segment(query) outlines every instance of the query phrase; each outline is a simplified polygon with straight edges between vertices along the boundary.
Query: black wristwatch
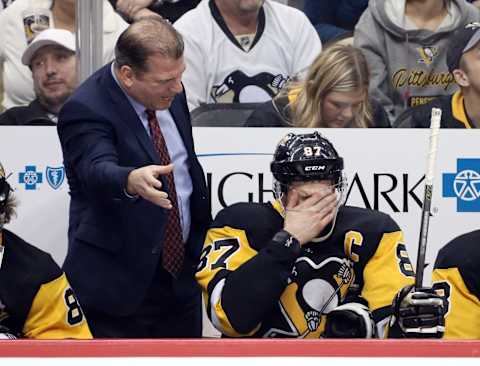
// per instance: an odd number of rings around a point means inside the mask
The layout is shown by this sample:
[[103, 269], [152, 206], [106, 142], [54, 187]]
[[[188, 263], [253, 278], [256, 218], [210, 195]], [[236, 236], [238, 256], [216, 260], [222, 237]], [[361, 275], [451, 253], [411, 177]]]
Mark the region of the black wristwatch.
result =
[[291, 251], [297, 255], [299, 255], [301, 251], [301, 247], [299, 242], [295, 237], [285, 230], [280, 230], [273, 236], [272, 241], [290, 249]]

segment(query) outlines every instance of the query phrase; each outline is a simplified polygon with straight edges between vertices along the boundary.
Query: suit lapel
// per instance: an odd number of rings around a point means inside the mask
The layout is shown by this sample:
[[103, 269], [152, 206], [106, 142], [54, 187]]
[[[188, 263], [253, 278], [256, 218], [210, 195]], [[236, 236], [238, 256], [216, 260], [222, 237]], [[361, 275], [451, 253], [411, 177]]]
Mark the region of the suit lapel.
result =
[[159, 164], [159, 158], [150, 137], [148, 135], [138, 116], [123, 92], [118, 85], [111, 74], [111, 64], [106, 65], [103, 80], [108, 91], [115, 106], [115, 110], [118, 118], [125, 122], [138, 140], [140, 145], [147, 153], [154, 163]]
[[191, 139], [187, 135], [190, 130], [188, 115], [185, 115], [186, 102], [182, 103], [183, 94], [178, 94], [175, 98], [169, 110], [173, 118], [178, 130], [187, 150], [190, 157], [193, 151], [193, 147], [191, 143]]

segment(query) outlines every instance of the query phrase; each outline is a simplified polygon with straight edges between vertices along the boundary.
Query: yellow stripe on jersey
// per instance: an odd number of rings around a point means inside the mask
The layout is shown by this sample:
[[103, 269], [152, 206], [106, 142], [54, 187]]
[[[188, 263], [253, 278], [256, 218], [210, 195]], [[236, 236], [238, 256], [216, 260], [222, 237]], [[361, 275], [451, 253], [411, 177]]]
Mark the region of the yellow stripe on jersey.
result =
[[445, 328], [444, 339], [480, 339], [480, 302], [478, 298], [469, 291], [464, 282], [460, 273], [457, 268], [440, 269], [436, 268], [432, 274], [433, 288], [440, 288], [444, 286], [438, 286], [443, 283], [448, 286], [448, 289], [443, 289], [451, 292], [444, 294], [448, 302], [448, 307], [445, 319]]
[[311, 338], [318, 339], [324, 330], [326, 317], [321, 314], [320, 324], [314, 331], [310, 331], [307, 322], [304, 311], [301, 307], [297, 300], [296, 294], [298, 290], [298, 284], [294, 283], [290, 283], [282, 294], [280, 302], [284, 309], [285, 313], [284, 315], [288, 320], [292, 327], [295, 327], [295, 333], [291, 335], [301, 338]]
[[285, 210], [282, 204], [279, 200], [274, 200], [272, 203], [272, 206], [284, 219], [285, 215]]
[[[200, 268], [196, 274], [196, 278], [202, 288], [206, 289], [209, 283], [221, 269], [225, 269], [229, 271], [233, 271], [258, 253], [250, 247], [245, 231], [226, 226], [222, 228], [214, 228], [209, 230], [204, 243], [203, 254], [201, 259]], [[233, 240], [229, 246], [228, 240]], [[233, 247], [238, 244], [237, 248]], [[223, 241], [226, 245], [222, 245]]]
[[462, 123], [467, 129], [472, 128], [468, 120], [464, 105], [464, 99], [463, 95], [460, 90], [453, 94], [451, 102], [452, 110], [452, 114], [454, 118]]
[[392, 233], [387, 233], [383, 235], [374, 255], [365, 266], [363, 274], [364, 280], [364, 285], [362, 291], [362, 296], [368, 301], [369, 307], [372, 311], [390, 305], [397, 292], [406, 285], [410, 285], [414, 283], [413, 273], [410, 262], [403, 243], [403, 234], [400, 230]]
[[79, 339], [92, 339], [92, 336], [84, 316], [80, 309], [75, 297], [66, 278], [65, 274], [54, 280], [41, 286], [34, 299], [25, 323], [23, 329], [24, 337], [38, 339], [64, 339], [68, 338]]
[[262, 324], [258, 324], [254, 329], [247, 333], [240, 333], [235, 330], [231, 324], [222, 306], [221, 301], [221, 293], [225, 280], [223, 279], [217, 284], [212, 292], [211, 299], [212, 304], [211, 308], [213, 313], [209, 315], [213, 325], [220, 331], [224, 334], [230, 337], [246, 337], [254, 335], [258, 330]]
[[217, 328], [220, 327], [220, 331], [228, 336], [237, 337], [254, 334], [258, 328], [247, 334], [240, 334], [232, 327], [225, 312], [221, 304], [221, 291], [224, 284], [220, 282], [216, 285], [211, 294], [208, 293], [208, 285], [220, 271], [234, 271], [239, 267], [257, 254], [257, 251], [250, 247], [245, 231], [226, 226], [222, 228], [214, 228], [209, 230], [205, 240], [199, 267], [196, 274], [196, 278], [202, 289], [205, 301], [210, 304], [212, 310], [215, 314], [209, 314], [212, 321]]

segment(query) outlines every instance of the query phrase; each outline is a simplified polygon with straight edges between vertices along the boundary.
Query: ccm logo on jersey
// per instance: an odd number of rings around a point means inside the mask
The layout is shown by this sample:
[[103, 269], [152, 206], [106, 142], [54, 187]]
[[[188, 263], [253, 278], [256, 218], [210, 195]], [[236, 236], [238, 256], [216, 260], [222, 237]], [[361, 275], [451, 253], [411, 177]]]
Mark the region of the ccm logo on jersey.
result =
[[325, 170], [325, 166], [317, 165], [313, 165], [315, 166], [307, 166], [305, 167], [305, 171], [323, 171]]

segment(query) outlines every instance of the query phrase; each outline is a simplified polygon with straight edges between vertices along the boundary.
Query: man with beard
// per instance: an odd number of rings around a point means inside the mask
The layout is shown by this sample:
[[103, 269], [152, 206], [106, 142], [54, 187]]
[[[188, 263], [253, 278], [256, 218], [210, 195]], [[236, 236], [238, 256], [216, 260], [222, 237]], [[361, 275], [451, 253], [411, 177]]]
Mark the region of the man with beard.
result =
[[7, 110], [0, 117], [0, 125], [56, 125], [59, 111], [65, 102], [75, 89], [76, 85], [76, 70], [75, 39], [73, 34], [68, 30], [50, 28], [44, 31], [35, 38], [22, 55], [22, 63], [31, 69], [36, 99], [26, 106], [14, 107]]

